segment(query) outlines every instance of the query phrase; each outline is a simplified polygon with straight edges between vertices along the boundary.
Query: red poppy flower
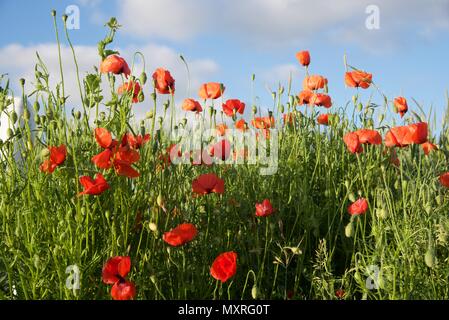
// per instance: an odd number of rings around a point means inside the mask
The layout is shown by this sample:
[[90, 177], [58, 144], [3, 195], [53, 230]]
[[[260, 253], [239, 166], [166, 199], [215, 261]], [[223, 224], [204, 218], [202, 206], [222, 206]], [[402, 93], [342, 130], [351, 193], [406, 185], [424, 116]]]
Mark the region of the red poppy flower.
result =
[[121, 94], [128, 93], [133, 94], [133, 98], [132, 101], [134, 103], [142, 102], [143, 100], [143, 92], [141, 92], [141, 88], [138, 82], [132, 81], [130, 81], [125, 83], [118, 88], [118, 94], [123, 95]]
[[103, 149], [110, 148], [114, 144], [111, 133], [106, 129], [104, 128], [96, 128], [94, 131], [96, 141]]
[[140, 173], [133, 168], [130, 163], [130, 162], [115, 159], [113, 163], [114, 167], [115, 170], [118, 175], [123, 176], [130, 178], [136, 178], [140, 176]]
[[303, 89], [306, 90], [315, 90], [324, 88], [327, 83], [328, 83], [328, 80], [322, 76], [318, 75], [313, 75], [309, 76], [306, 76], [303, 82]]
[[321, 93], [317, 93], [312, 96], [310, 103], [315, 105], [316, 106], [322, 106], [326, 108], [330, 108], [332, 105], [331, 97], [329, 95]]
[[225, 135], [227, 130], [228, 130], [228, 128], [226, 124], [218, 124], [216, 127], [217, 134], [220, 136], [224, 136]]
[[167, 243], [172, 246], [180, 246], [191, 241], [196, 237], [197, 233], [197, 229], [194, 224], [188, 223], [184, 223], [179, 225], [173, 229], [169, 231], [164, 233], [163, 240]]
[[266, 199], [261, 202], [263, 203], [256, 203], [255, 208], [256, 206], [256, 216], [261, 217], [265, 217], [271, 215], [274, 211], [274, 210], [270, 201], [271, 200]]
[[102, 62], [100, 66], [100, 72], [103, 73], [108, 73], [119, 74], [123, 73], [127, 76], [129, 76], [131, 72], [129, 67], [125, 60], [122, 58], [116, 55], [109, 55], [109, 56], [105, 58]]
[[192, 191], [197, 194], [202, 195], [213, 193], [223, 194], [225, 190], [224, 180], [221, 179], [211, 172], [210, 174], [202, 174], [192, 182]]
[[158, 68], [153, 74], [152, 77], [155, 83], [155, 88], [159, 94], [174, 94], [175, 90], [175, 81], [172, 77], [169, 71], [166, 70], [162, 68]]
[[210, 271], [211, 276], [217, 280], [219, 280], [223, 283], [235, 275], [237, 266], [236, 261], [237, 263], [237, 253], [230, 251], [232, 252], [225, 252], [221, 254], [216, 258], [212, 264]]
[[310, 104], [312, 100], [314, 97], [314, 93], [310, 90], [304, 90], [300, 92], [298, 96], [298, 101], [299, 105], [301, 105]]
[[212, 157], [215, 157], [224, 161], [229, 157], [231, 149], [231, 145], [229, 141], [227, 139], [223, 139], [217, 143], [214, 144], [210, 149], [210, 153]]
[[126, 256], [116, 256], [108, 260], [104, 266], [102, 272], [102, 279], [105, 284], [112, 284], [111, 295], [114, 300], [129, 300], [135, 298], [136, 290], [134, 284], [130, 282], [125, 279], [130, 271], [131, 267], [131, 262], [130, 257]]
[[84, 191], [81, 192], [77, 195], [99, 195], [111, 187], [109, 185], [101, 173], [97, 173], [95, 179], [90, 178], [92, 177], [87, 176], [83, 176], [79, 178], [80, 183], [83, 187]]
[[360, 143], [362, 144], [366, 144], [379, 145], [382, 143], [382, 138], [380, 134], [376, 130], [366, 129], [360, 129], [354, 132], [354, 133], [358, 135]]
[[92, 157], [92, 161], [98, 168], [103, 169], [110, 169], [112, 166], [112, 151], [109, 149], [105, 149], [105, 150], [98, 154]]
[[238, 130], [242, 131], [246, 131], [248, 129], [248, 125], [245, 121], [244, 119], [241, 119], [235, 122], [235, 128]]
[[193, 99], [186, 99], [183, 101], [182, 108], [183, 110], [188, 111], [197, 112], [202, 112], [203, 108], [202, 110], [201, 104], [197, 101]]
[[348, 87], [360, 87], [364, 89], [366, 89], [371, 85], [372, 81], [372, 74], [364, 72], [359, 70], [354, 70], [356, 71], [346, 72], [345, 75], [345, 82]]
[[347, 210], [350, 215], [360, 215], [365, 213], [368, 209], [368, 203], [366, 199], [365, 198], [361, 198], [356, 201], [348, 206]]
[[387, 133], [385, 137], [385, 144], [387, 147], [391, 147], [395, 146], [402, 147], [412, 144], [421, 144], [427, 141], [428, 128], [426, 122], [421, 122], [419, 123], [413, 124], [406, 126], [400, 126], [391, 128]]
[[449, 188], [449, 172], [448, 172], [441, 174], [439, 178], [440, 183], [444, 186], [448, 188]]
[[354, 154], [355, 153], [359, 153], [363, 152], [363, 148], [360, 142], [359, 137], [356, 133], [350, 132], [352, 133], [347, 133], [343, 138], [343, 140], [347, 147], [350, 152]]
[[301, 51], [297, 53], [296, 56], [297, 59], [302, 66], [309, 66], [310, 62], [310, 55], [309, 51]]
[[220, 97], [225, 90], [225, 87], [220, 83], [210, 82], [205, 84], [204, 84], [200, 87], [199, 92], [199, 96], [203, 99], [216, 99]]
[[438, 147], [436, 145], [429, 142], [424, 142], [426, 143], [421, 144], [421, 146], [426, 156], [427, 155], [432, 151], [435, 150], [438, 150]]
[[345, 291], [343, 289], [340, 289], [336, 290], [335, 294], [337, 298], [342, 299], [345, 295]]
[[234, 117], [237, 112], [243, 115], [245, 107], [245, 103], [244, 103], [237, 99], [229, 99], [222, 105], [223, 111], [225, 114], [232, 117], [233, 115]]
[[396, 108], [401, 117], [401, 119], [408, 110], [408, 107], [407, 100], [403, 97], [398, 97], [394, 99], [394, 105]]
[[274, 117], [255, 117], [251, 122], [251, 123], [255, 128], [260, 129], [265, 129], [274, 128], [275, 124], [275, 120]]
[[44, 161], [41, 165], [40, 168], [41, 172], [49, 173], [53, 173], [56, 168], [60, 165], [64, 163], [67, 155], [67, 151], [66, 146], [63, 144], [57, 147], [48, 147], [49, 153], [50, 153], [49, 158]]
[[134, 136], [133, 134], [129, 133], [125, 133], [125, 134], [122, 139], [122, 145], [127, 145], [134, 149], [139, 149], [146, 143], [150, 140], [150, 135], [148, 134], [143, 135], [145, 136], [140, 135]]
[[135, 285], [131, 282], [124, 280], [125, 281], [120, 281], [116, 283], [112, 286], [111, 293], [112, 298], [115, 300], [130, 300], [134, 299], [136, 294], [136, 290]]
[[323, 125], [328, 125], [329, 123], [329, 114], [320, 114], [317, 118], [317, 123]]

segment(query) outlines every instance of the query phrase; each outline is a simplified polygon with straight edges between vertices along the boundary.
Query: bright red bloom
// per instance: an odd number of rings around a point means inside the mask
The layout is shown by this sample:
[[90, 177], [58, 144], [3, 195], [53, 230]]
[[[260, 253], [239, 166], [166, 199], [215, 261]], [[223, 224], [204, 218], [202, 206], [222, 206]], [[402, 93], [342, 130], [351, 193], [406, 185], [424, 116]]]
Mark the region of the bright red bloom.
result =
[[130, 300], [134, 299], [136, 294], [136, 290], [135, 285], [131, 282], [124, 280], [125, 281], [120, 281], [114, 284], [111, 289], [111, 295], [114, 300]]
[[245, 103], [244, 103], [237, 99], [229, 99], [222, 105], [223, 111], [225, 114], [231, 117], [236, 115], [234, 114], [238, 113], [243, 114], [244, 112], [245, 107]]
[[223, 93], [225, 91], [225, 87], [220, 83], [210, 82], [200, 86], [199, 92], [199, 96], [203, 99], [216, 99], [220, 97]]
[[248, 129], [248, 125], [245, 121], [244, 119], [241, 119], [235, 122], [235, 128], [238, 130], [242, 131], [246, 131]]
[[223, 283], [235, 275], [237, 267], [237, 253], [230, 251], [232, 252], [225, 252], [219, 255], [214, 261], [210, 269], [211, 276], [217, 280], [219, 280]]
[[302, 90], [298, 95], [298, 100], [299, 105], [301, 105], [310, 104], [312, 100], [314, 97], [314, 93], [310, 90]]
[[190, 223], [184, 223], [179, 225], [173, 229], [169, 231], [164, 233], [163, 240], [167, 243], [172, 246], [180, 246], [193, 240], [196, 236], [198, 232], [196, 226]]
[[436, 145], [429, 142], [424, 142], [426, 143], [421, 144], [421, 146], [426, 156], [427, 155], [432, 151], [435, 150], [438, 150], [438, 147]]
[[360, 143], [362, 144], [366, 144], [379, 145], [382, 143], [382, 138], [380, 134], [376, 130], [366, 129], [360, 129], [354, 132], [354, 133], [358, 135]]
[[112, 157], [113, 153], [110, 149], [106, 149], [100, 153], [91, 158], [92, 161], [98, 168], [103, 169], [110, 169], [112, 166]]
[[303, 66], [309, 66], [310, 62], [310, 55], [309, 51], [301, 51], [296, 54], [296, 57], [299, 63]]
[[326, 108], [330, 108], [332, 105], [331, 97], [329, 95], [321, 93], [316, 93], [318, 94], [313, 94], [310, 103], [315, 105], [316, 106], [323, 106]]
[[118, 88], [118, 94], [123, 95], [121, 94], [128, 93], [129, 93], [133, 95], [132, 103], [136, 103], [144, 101], [143, 100], [143, 92], [141, 92], [141, 88], [138, 82], [134, 81], [130, 81], [125, 83]]
[[406, 98], [402, 97], [398, 97], [394, 99], [394, 105], [396, 108], [401, 117], [401, 119], [408, 110], [408, 106]]
[[146, 143], [150, 140], [150, 134], [145, 134], [144, 136], [140, 135], [134, 136], [133, 134], [129, 133], [125, 133], [122, 140], [122, 145], [128, 145], [132, 148], [135, 149], [139, 149]]
[[270, 201], [271, 200], [265, 199], [261, 202], [263, 203], [256, 203], [255, 208], [256, 206], [256, 216], [261, 217], [265, 217], [271, 215], [274, 211], [274, 210]]
[[365, 213], [368, 209], [368, 203], [366, 199], [365, 198], [361, 198], [356, 201], [348, 206], [347, 210], [350, 215], [360, 215]]
[[155, 83], [155, 88], [159, 94], [174, 94], [175, 90], [175, 81], [171, 75], [170, 72], [162, 68], [158, 68], [153, 74], [152, 77]]
[[325, 77], [318, 75], [310, 75], [312, 76], [307, 76], [304, 78], [303, 85], [303, 89], [306, 90], [315, 90], [324, 88], [328, 81]]
[[359, 70], [354, 70], [356, 71], [346, 72], [345, 75], [345, 82], [348, 87], [360, 87], [364, 89], [366, 89], [371, 85], [372, 81], [372, 74], [364, 72]]
[[182, 108], [183, 110], [188, 111], [197, 112], [202, 112], [203, 110], [200, 103], [197, 101], [193, 99], [186, 99], [183, 101]]
[[129, 67], [125, 60], [122, 58], [116, 55], [110, 55], [104, 59], [101, 63], [100, 68], [100, 72], [102, 73], [125, 74], [125, 76], [129, 76], [131, 72]]
[[323, 125], [328, 125], [329, 123], [329, 114], [320, 114], [317, 118], [317, 123]]
[[359, 153], [363, 152], [363, 148], [360, 142], [359, 137], [356, 133], [352, 132], [351, 133], [347, 133], [343, 138], [343, 140], [347, 147], [350, 152], [354, 154], [355, 153]]
[[223, 194], [225, 190], [224, 180], [221, 179], [211, 172], [210, 174], [202, 174], [192, 182], [192, 191], [197, 194], [202, 195], [213, 193]]
[[111, 295], [114, 300], [129, 300], [135, 298], [136, 290], [134, 284], [130, 282], [125, 279], [130, 271], [131, 267], [131, 262], [130, 257], [126, 256], [116, 256], [108, 260], [104, 266], [102, 272], [102, 279], [105, 284], [112, 284]]
[[101, 147], [105, 149], [110, 147], [113, 146], [113, 141], [111, 133], [106, 129], [104, 128], [96, 128], [94, 131], [96, 141]]
[[385, 137], [385, 144], [387, 147], [391, 147], [395, 146], [402, 147], [412, 144], [421, 144], [427, 141], [428, 127], [426, 122], [421, 122], [419, 123], [413, 124], [406, 126], [400, 126], [391, 128], [387, 133]]
[[252, 120], [251, 123], [255, 128], [260, 129], [266, 129], [273, 128], [275, 125], [275, 121], [274, 117], [270, 117], [266, 116], [268, 117], [257, 117]]
[[336, 290], [335, 294], [337, 298], [342, 299], [345, 295], [345, 291], [343, 289], [340, 289]]
[[139, 172], [134, 169], [131, 165], [130, 162], [115, 159], [113, 164], [115, 170], [118, 175], [123, 176], [130, 178], [136, 178], [140, 176]]
[[449, 172], [448, 172], [441, 174], [439, 178], [440, 183], [444, 186], [448, 188], [449, 188]]
[[216, 130], [219, 136], [223, 136], [225, 135], [228, 128], [226, 124], [219, 124], [216, 126]]
[[87, 176], [83, 176], [79, 178], [80, 183], [83, 187], [84, 191], [80, 192], [77, 196], [84, 195], [99, 195], [111, 187], [109, 185], [101, 173], [97, 173], [95, 179], [90, 178], [92, 177]]
[[226, 139], [222, 139], [222, 140], [215, 144], [211, 146], [210, 151], [210, 156], [215, 157], [224, 161], [229, 157], [231, 149], [231, 145], [229, 141]]
[[42, 172], [49, 173], [53, 173], [56, 168], [60, 165], [64, 163], [67, 155], [67, 151], [66, 146], [63, 144], [57, 147], [48, 147], [48, 149], [50, 153], [49, 158], [47, 159], [41, 164], [40, 169]]

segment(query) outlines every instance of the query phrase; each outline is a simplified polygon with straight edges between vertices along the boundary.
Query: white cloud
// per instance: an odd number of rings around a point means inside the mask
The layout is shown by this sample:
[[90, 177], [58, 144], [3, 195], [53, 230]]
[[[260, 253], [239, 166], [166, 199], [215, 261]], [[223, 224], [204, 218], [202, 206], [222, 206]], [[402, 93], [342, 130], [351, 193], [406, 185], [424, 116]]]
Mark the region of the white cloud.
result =
[[[25, 46], [18, 44], [13, 44], [0, 48], [0, 74], [8, 73], [16, 96], [20, 95], [18, 79], [22, 77], [26, 79], [26, 87], [28, 92], [32, 92], [32, 82], [34, 82], [34, 67], [37, 61], [36, 54], [37, 51], [45, 63], [50, 75], [50, 84], [53, 89], [60, 79], [57, 45], [49, 43], [32, 46]], [[176, 97], [179, 102], [186, 97], [187, 85], [187, 74], [184, 66], [177, 53], [171, 48], [154, 44], [148, 44], [139, 50], [144, 54], [146, 61], [146, 71], [149, 79], [156, 68], [163, 67], [169, 70], [176, 81]], [[66, 46], [61, 46], [64, 70], [65, 90], [66, 95], [70, 95], [68, 105], [80, 107], [81, 103], [76, 78], [75, 68], [70, 48]], [[190, 95], [197, 98], [197, 89], [201, 83], [206, 82], [219, 70], [219, 66], [211, 59], [194, 59], [190, 61], [186, 58], [189, 62], [189, 66], [191, 73], [191, 89]], [[88, 72], [93, 72], [93, 67], [99, 65], [100, 61], [96, 46], [75, 46], [81, 78]], [[147, 98], [143, 103], [137, 104], [134, 109], [137, 118], [141, 118], [150, 108], [151, 104], [149, 95], [152, 91], [150, 82], [143, 88]], [[128, 47], [119, 49], [120, 53], [128, 62], [131, 68], [133, 55], [136, 48]], [[138, 77], [143, 67], [137, 57], [134, 69]], [[103, 91], [108, 98], [106, 83]]]
[[[185, 40], [205, 35], [226, 34], [245, 43], [274, 49], [281, 45], [297, 46], [309, 41], [320, 39], [324, 41], [333, 40], [340, 43], [344, 42], [360, 44], [369, 49], [376, 48], [380, 42], [393, 46], [406, 34], [423, 34], [427, 35], [441, 31], [449, 31], [449, 2], [445, 0], [398, 0], [394, 1], [382, 0], [343, 0], [335, 1], [317, 0], [313, 1], [305, 0], [216, 0], [212, 1], [200, 0], [119, 0], [119, 18], [123, 23], [126, 31], [135, 36], [146, 38], [157, 37], [173, 40]], [[370, 31], [365, 26], [365, 21], [368, 16], [365, 10], [368, 5], [377, 5], [380, 10], [380, 30]]]

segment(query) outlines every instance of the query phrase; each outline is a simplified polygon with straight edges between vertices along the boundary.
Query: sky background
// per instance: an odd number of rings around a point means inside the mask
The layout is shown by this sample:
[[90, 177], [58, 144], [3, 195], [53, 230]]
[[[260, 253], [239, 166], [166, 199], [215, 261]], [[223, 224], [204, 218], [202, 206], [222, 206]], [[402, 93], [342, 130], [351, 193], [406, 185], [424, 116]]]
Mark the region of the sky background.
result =
[[[336, 1], [314, 0], [73, 0], [18, 0], [12, 1], [0, 0], [0, 74], [8, 73], [18, 95], [18, 78], [23, 77], [32, 83], [36, 60], [35, 51], [39, 52], [52, 74], [54, 83], [59, 77], [57, 55], [51, 9], [57, 9], [58, 21], [62, 27], [61, 16], [69, 5], [77, 5], [80, 11], [80, 29], [69, 31], [77, 53], [82, 74], [99, 65], [97, 42], [105, 36], [107, 30], [103, 25], [114, 15], [122, 26], [113, 45], [130, 64], [135, 51], [143, 52], [146, 59], [146, 71], [150, 77], [156, 67], [168, 68], [176, 80], [177, 102], [188, 96], [196, 98], [199, 85], [204, 82], [215, 81], [226, 85], [225, 99], [238, 98], [247, 103], [247, 114], [251, 113], [251, 74], [256, 74], [255, 94], [263, 107], [271, 107], [271, 97], [266, 88], [276, 89], [278, 82], [286, 86], [289, 74], [293, 75], [293, 93], [300, 93], [304, 72], [294, 57], [297, 51], [309, 49], [312, 59], [309, 72], [327, 77], [329, 81], [329, 91], [335, 108], [345, 105], [356, 91], [345, 87], [343, 57], [346, 52], [349, 64], [372, 73], [374, 82], [391, 99], [402, 94], [409, 100], [409, 109], [418, 111], [411, 98], [415, 98], [428, 113], [432, 106], [438, 121], [435, 125], [439, 128], [447, 103], [445, 94], [449, 86], [449, 0], [340, 0]], [[63, 40], [63, 57], [67, 90], [71, 95], [72, 103], [79, 104], [73, 64], [65, 39], [61, 36]], [[364, 23], [370, 14], [364, 12], [369, 4], [379, 7], [380, 29], [369, 30]], [[141, 116], [150, 110], [151, 102], [149, 98], [135, 106], [136, 115]], [[191, 71], [191, 91], [187, 93], [187, 74], [178, 54], [185, 56]], [[382, 97], [371, 87], [362, 95], [366, 100], [371, 93], [375, 102], [382, 103]], [[148, 84], [144, 91], [148, 98], [151, 89]], [[397, 115], [391, 114], [398, 124], [402, 122]], [[136, 69], [141, 66], [137, 60]]]

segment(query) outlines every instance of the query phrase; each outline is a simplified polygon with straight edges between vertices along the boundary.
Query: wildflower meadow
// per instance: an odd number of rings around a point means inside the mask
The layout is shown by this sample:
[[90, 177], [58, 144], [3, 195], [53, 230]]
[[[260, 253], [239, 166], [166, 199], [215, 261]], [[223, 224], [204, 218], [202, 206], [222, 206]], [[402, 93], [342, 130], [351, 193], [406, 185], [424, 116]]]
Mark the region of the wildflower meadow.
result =
[[[68, 300], [186, 300], [190, 299], [247, 300], [320, 300], [449, 299], [449, 277], [449, 126], [435, 132], [435, 121], [413, 98], [414, 92], [404, 92], [404, 96], [386, 97], [374, 75], [362, 65], [352, 65], [349, 57], [342, 57], [341, 80], [347, 87], [347, 103], [332, 101], [332, 85], [324, 74], [319, 74], [313, 51], [301, 48], [290, 54], [303, 72], [301, 76], [271, 92], [272, 106], [262, 106], [252, 97], [227, 96], [228, 84], [213, 79], [191, 90], [191, 97], [177, 90], [176, 77], [188, 77], [191, 67], [185, 56], [179, 58], [185, 67], [185, 74], [174, 75], [162, 65], [155, 70], [137, 69], [134, 62], [146, 59], [138, 52], [133, 56], [124, 56], [114, 49], [116, 34], [121, 31], [118, 21], [113, 17], [105, 26], [105, 36], [98, 44], [98, 64], [86, 74], [79, 73], [75, 49], [72, 58], [77, 77], [67, 78], [62, 72], [50, 75], [45, 62], [37, 52], [33, 79], [20, 79], [21, 92], [12, 92], [9, 76], [2, 75], [0, 81], [1, 127], [5, 134], [0, 143], [0, 298], [11, 300], [33, 299]], [[66, 26], [67, 17], [51, 12], [59, 45], [63, 42], [74, 48]], [[74, 106], [64, 90], [68, 82], [77, 83], [81, 104]], [[134, 116], [136, 108], [147, 112], [143, 120]], [[12, 107], [18, 100], [24, 105], [20, 113]], [[360, 93], [370, 91], [376, 98], [364, 99]], [[257, 75], [248, 74], [251, 83], [258, 81]], [[50, 79], [57, 79], [57, 86], [50, 86]]]

